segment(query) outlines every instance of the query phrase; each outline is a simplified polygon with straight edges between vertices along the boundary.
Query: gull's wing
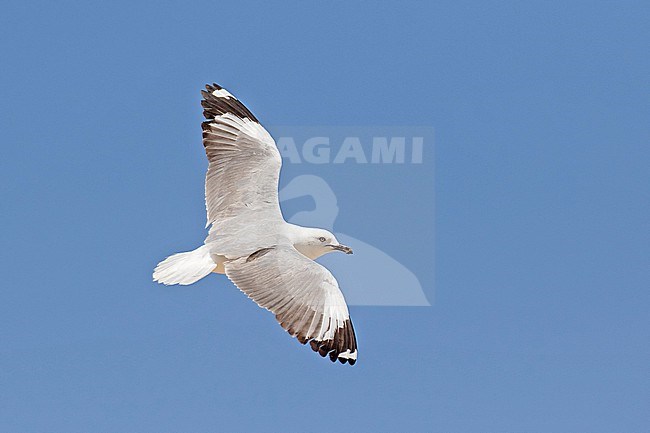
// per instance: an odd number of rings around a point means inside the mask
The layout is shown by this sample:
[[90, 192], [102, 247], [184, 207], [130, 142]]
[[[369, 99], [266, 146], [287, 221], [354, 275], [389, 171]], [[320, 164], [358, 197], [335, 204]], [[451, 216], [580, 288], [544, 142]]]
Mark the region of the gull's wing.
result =
[[303, 344], [310, 342], [312, 349], [324, 357], [328, 354], [332, 361], [355, 363], [357, 358], [357, 345], [354, 331], [345, 300], [334, 277], [326, 268], [302, 255], [291, 246], [281, 245], [256, 251], [248, 257], [244, 257], [225, 263], [226, 276], [243, 292], [260, 306], [272, 312], [282, 327]]
[[[278, 180], [282, 160], [274, 140], [247, 108], [231, 94], [217, 84], [206, 85], [206, 91], [202, 91], [203, 98], [202, 103], [205, 120], [202, 124], [203, 134], [203, 142], [209, 163], [205, 184], [205, 192], [207, 215], [207, 226], [212, 225], [208, 240], [213, 241], [218, 240], [224, 254], [235, 256], [246, 252], [250, 253], [248, 239], [259, 241], [263, 234], [264, 227], [260, 227], [260, 221], [264, 221], [267, 234], [269, 225], [278, 224], [283, 222], [278, 199]], [[256, 226], [261, 233], [254, 232]]]

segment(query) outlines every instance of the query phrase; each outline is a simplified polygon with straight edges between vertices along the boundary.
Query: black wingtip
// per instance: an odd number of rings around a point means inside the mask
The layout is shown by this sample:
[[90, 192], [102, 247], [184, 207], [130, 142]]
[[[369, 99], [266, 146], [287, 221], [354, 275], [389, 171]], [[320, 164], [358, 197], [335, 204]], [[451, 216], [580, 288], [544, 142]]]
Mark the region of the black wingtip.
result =
[[[221, 86], [215, 83], [205, 85], [206, 90], [201, 90], [203, 100], [201, 104], [204, 109], [203, 113], [205, 118], [211, 120], [218, 116], [229, 113], [240, 118], [247, 118], [255, 122], [260, 123], [257, 119], [247, 107], [243, 104], [233, 95]], [[221, 95], [213, 93], [224, 90]]]
[[223, 87], [215, 83], [212, 83], [212, 85], [208, 84], [205, 85], [205, 87], [208, 92], [212, 92], [216, 90], [220, 90], [224, 88]]
[[323, 357], [328, 356], [332, 362], [338, 361], [343, 364], [348, 363], [353, 366], [356, 362], [357, 345], [351, 320], [347, 319], [342, 327], [337, 329], [333, 339], [318, 341], [313, 339], [309, 341], [311, 349]]

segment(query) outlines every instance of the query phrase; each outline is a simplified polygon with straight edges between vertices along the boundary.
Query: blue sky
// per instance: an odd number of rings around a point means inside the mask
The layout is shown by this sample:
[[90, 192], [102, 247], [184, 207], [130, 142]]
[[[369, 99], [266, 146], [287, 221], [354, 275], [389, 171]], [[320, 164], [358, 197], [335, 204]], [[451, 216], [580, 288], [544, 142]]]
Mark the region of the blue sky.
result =
[[[0, 424], [10, 432], [81, 432], [348, 431], [531, 432], [646, 432], [650, 423], [650, 318], [650, 241], [648, 4], [644, 2], [432, 2], [239, 4], [115, 2], [5, 2], [0, 20], [1, 81], [0, 238]], [[163, 287], [151, 283], [151, 269], [165, 255], [198, 246], [204, 237], [203, 177], [206, 164], [200, 140], [200, 87], [215, 80], [237, 94], [265, 125], [323, 126], [427, 126], [435, 128], [435, 153], [426, 148], [425, 165], [368, 167], [287, 165], [284, 176], [326, 171], [341, 210], [334, 229], [375, 244], [415, 272], [433, 307], [350, 307], [360, 343], [360, 360], [354, 368], [328, 363], [286, 336], [268, 313], [259, 309], [221, 276], [213, 275], [190, 287]]]

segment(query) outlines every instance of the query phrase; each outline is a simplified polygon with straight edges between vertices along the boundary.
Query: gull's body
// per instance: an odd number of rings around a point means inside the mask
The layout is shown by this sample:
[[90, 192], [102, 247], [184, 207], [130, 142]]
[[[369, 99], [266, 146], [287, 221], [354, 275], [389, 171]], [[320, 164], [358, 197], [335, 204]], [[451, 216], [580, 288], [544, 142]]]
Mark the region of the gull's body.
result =
[[278, 181], [282, 161], [274, 140], [247, 108], [226, 90], [215, 84], [206, 86], [202, 103], [204, 109], [203, 142], [209, 162], [205, 185], [208, 235], [203, 245], [193, 251], [173, 255], [159, 264], [154, 271], [153, 280], [166, 284], [191, 284], [213, 272], [225, 274], [242, 291], [259, 305], [273, 312], [283, 328], [305, 345], [308, 341], [314, 350], [334, 361], [355, 363], [357, 356], [356, 340], [346, 303], [335, 279], [328, 270], [312, 260], [332, 251], [351, 253], [351, 249], [340, 244], [332, 233], [323, 229], [303, 227], [285, 222], [281, 212], [278, 197]]

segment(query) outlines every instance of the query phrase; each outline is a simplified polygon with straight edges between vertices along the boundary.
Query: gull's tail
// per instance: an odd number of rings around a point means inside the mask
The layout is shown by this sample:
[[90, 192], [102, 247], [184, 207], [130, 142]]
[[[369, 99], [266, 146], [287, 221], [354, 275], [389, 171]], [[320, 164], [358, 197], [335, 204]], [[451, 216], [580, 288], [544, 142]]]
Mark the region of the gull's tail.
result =
[[210, 256], [209, 248], [204, 245], [192, 251], [175, 254], [167, 258], [156, 266], [153, 275], [153, 280], [166, 285], [173, 285], [177, 284], [184, 285], [188, 285], [197, 281], [206, 276], [216, 268], [217, 266]]

